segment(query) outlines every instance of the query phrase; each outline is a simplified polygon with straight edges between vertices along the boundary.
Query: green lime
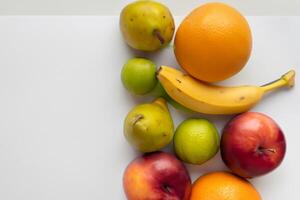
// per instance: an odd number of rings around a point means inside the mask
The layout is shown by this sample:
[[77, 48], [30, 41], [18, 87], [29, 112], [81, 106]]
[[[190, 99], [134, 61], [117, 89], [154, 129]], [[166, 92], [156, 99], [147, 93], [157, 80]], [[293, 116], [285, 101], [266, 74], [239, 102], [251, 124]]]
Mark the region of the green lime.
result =
[[126, 89], [133, 93], [134, 94], [139, 95], [143, 95], [149, 92], [154, 88], [157, 83], [156, 74], [156, 65], [151, 61], [147, 59], [141, 58], [135, 58], [128, 60], [126, 64], [124, 65], [122, 70], [121, 75], [122, 82]]
[[158, 97], [164, 97], [164, 98], [168, 96], [166, 92], [163, 87], [159, 81], [158, 80], [155, 86], [149, 93], [149, 95], [150, 95], [157, 98]]
[[207, 120], [203, 119], [188, 119], [184, 121], [177, 127], [174, 138], [174, 145], [175, 151], [178, 157], [185, 162], [193, 164], [201, 164], [207, 161], [213, 157], [218, 151], [219, 147], [219, 136], [218, 132], [216, 128], [212, 123]]

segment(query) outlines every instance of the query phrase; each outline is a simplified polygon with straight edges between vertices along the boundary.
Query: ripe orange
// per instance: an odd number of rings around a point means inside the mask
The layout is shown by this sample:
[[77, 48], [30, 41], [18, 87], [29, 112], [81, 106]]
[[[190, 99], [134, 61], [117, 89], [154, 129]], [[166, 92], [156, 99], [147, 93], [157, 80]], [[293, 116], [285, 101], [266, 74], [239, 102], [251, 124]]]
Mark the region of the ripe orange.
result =
[[232, 76], [241, 70], [247, 62], [251, 52], [252, 44], [251, 30], [245, 18], [235, 9], [223, 3], [208, 3], [197, 8], [193, 11], [183, 20], [178, 29], [175, 36], [174, 49], [175, 55], [177, 60], [183, 69], [187, 71], [192, 76], [203, 81], [212, 82], [224, 80]]
[[248, 181], [244, 179], [227, 172], [215, 172], [204, 175], [197, 179], [193, 185], [192, 191], [191, 195], [190, 200], [262, 200], [259, 194], [256, 190]]

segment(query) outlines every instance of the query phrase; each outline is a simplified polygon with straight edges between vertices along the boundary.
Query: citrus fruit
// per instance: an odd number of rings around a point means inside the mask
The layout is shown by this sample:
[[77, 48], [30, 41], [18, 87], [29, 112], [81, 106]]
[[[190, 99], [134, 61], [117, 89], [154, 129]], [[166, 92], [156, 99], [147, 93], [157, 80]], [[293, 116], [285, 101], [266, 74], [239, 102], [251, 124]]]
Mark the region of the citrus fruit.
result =
[[227, 172], [213, 172], [204, 175], [200, 177], [194, 182], [191, 195], [190, 200], [262, 200], [259, 194], [256, 190], [248, 181], [244, 179]]
[[181, 67], [191, 75], [197, 79], [208, 82], [214, 82], [224, 80], [232, 76], [241, 70], [247, 62], [251, 52], [252, 44], [251, 30], [245, 18], [235, 9], [223, 3], [208, 3], [195, 9], [182, 21], [176, 33], [174, 45], [174, 50], [176, 58]]
[[201, 164], [212, 158], [217, 152], [219, 148], [219, 135], [217, 130], [213, 124], [208, 121], [204, 119], [187, 119], [181, 123], [178, 127], [175, 132], [174, 141], [174, 148], [177, 155], [182, 161], [193, 164]]
[[147, 93], [151, 91], [155, 86], [157, 84], [157, 80], [155, 75], [156, 71], [156, 65], [151, 61], [147, 59], [141, 58], [133, 58], [128, 60], [126, 64], [124, 65], [122, 70], [121, 75], [122, 82], [125, 88], [134, 94], [138, 95], [142, 95]]

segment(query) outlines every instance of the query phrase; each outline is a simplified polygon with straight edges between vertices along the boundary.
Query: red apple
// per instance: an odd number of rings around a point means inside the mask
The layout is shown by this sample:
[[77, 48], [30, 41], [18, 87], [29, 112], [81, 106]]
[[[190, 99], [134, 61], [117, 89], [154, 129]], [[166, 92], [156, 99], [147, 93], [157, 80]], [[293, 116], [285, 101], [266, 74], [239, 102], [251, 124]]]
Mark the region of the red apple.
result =
[[224, 163], [237, 175], [247, 178], [263, 175], [275, 169], [282, 161], [284, 157], [286, 149], [286, 144], [284, 135], [282, 131], [275, 121], [269, 117], [263, 114], [255, 112], [248, 112], [237, 116], [226, 125], [223, 131], [221, 142], [221, 153]]
[[124, 173], [123, 182], [124, 190], [128, 200], [188, 200], [191, 190], [191, 180], [187, 171], [183, 164], [174, 156], [168, 153], [160, 152], [156, 152], [154, 153], [146, 154], [133, 160], [127, 167]]

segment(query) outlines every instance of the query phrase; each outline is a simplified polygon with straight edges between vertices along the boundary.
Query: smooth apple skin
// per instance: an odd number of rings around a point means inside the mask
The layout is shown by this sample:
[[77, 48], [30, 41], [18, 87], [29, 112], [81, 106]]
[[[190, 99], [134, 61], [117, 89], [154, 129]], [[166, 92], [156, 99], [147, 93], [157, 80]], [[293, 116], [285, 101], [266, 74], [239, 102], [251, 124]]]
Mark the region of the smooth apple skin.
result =
[[223, 131], [221, 142], [221, 155], [224, 162], [235, 174], [246, 178], [250, 178], [266, 174], [279, 166], [285, 155], [286, 147], [286, 143], [284, 135], [282, 131], [275, 121], [269, 117], [261, 113], [253, 112], [248, 112], [237, 116], [226, 125]]
[[189, 175], [185, 167], [177, 158], [172, 155], [168, 153], [160, 152], [156, 152], [154, 153], [150, 153], [143, 156], [137, 158], [130, 163], [127, 167], [124, 173], [123, 180], [123, 185], [126, 196], [128, 200], [188, 200], [190, 195], [191, 189], [191, 180]]

